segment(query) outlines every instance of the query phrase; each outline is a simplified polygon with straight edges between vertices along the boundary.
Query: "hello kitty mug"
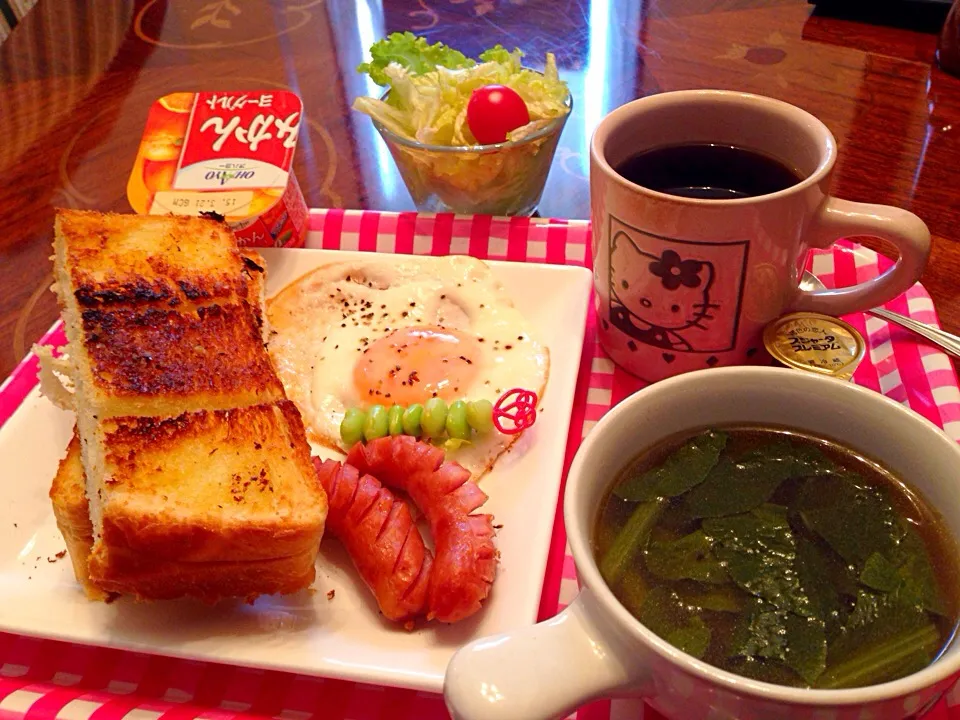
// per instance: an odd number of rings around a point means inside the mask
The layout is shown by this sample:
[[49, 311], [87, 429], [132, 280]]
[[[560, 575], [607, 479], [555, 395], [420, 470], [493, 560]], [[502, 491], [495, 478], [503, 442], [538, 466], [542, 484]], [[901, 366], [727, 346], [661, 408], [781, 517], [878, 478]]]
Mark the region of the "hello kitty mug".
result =
[[[767, 361], [762, 346], [763, 326], [788, 311], [806, 310], [836, 315], [867, 309], [896, 297], [919, 279], [929, 253], [931, 235], [919, 217], [899, 208], [846, 201], [828, 195], [837, 154], [836, 139], [821, 121], [795, 106], [766, 97], [730, 91], [692, 90], [658, 94], [627, 103], [603, 118], [591, 142], [590, 175], [595, 294], [600, 342], [613, 361], [636, 376], [651, 382], [692, 370]], [[639, 153], [658, 148], [694, 144], [713, 144], [742, 148], [773, 159], [796, 171], [798, 182], [777, 192], [733, 199], [705, 199], [668, 194], [630, 182], [614, 169]], [[895, 265], [875, 279], [833, 290], [802, 290], [799, 285], [808, 249], [825, 248], [843, 236], [870, 235], [891, 242], [900, 255]]]

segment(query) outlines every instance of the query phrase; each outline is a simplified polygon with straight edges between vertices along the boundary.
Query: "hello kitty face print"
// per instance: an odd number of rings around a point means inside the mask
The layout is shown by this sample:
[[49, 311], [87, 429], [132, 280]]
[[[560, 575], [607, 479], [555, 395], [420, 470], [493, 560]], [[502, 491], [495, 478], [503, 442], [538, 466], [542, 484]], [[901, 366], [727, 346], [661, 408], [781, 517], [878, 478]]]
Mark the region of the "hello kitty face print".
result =
[[611, 217], [609, 252], [609, 305], [605, 321], [639, 343], [674, 353], [712, 353], [728, 351], [735, 346], [748, 242], [710, 243], [694, 242], [662, 237], [641, 231]]

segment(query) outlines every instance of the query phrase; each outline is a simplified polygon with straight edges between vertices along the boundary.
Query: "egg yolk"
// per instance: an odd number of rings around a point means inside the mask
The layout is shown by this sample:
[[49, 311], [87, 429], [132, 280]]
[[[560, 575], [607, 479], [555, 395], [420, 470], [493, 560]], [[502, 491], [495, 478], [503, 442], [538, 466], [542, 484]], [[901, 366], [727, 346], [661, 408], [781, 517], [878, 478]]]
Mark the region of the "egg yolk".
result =
[[416, 326], [398, 329], [370, 344], [359, 357], [354, 367], [353, 380], [356, 389], [365, 404], [406, 405], [424, 402], [432, 397], [440, 397], [449, 402], [462, 397], [470, 387], [476, 374], [481, 345], [476, 337], [456, 330], [432, 326]]

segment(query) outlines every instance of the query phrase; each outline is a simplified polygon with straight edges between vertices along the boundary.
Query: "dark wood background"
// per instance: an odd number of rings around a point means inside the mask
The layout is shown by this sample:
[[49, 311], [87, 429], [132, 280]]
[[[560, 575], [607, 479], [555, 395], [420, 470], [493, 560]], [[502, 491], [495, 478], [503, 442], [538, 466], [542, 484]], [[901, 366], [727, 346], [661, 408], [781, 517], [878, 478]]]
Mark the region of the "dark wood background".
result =
[[592, 129], [608, 110], [642, 95], [660, 91], [705, 87], [743, 90], [785, 99], [819, 116], [837, 136], [841, 150], [834, 191], [847, 199], [893, 204], [910, 209], [926, 220], [934, 236], [934, 250], [923, 281], [933, 296], [946, 329], [960, 332], [960, 215], [956, 187], [960, 180], [960, 82], [935, 67], [936, 34], [819, 15], [803, 0], [199, 0], [116, 2], [41, 0], [0, 48], [0, 218], [0, 377], [5, 376], [56, 317], [49, 260], [53, 210], [57, 206], [129, 211], [125, 187], [150, 103], [160, 95], [179, 90], [290, 88], [303, 97], [308, 125], [299, 142], [295, 169], [310, 206], [404, 210], [414, 206], [369, 120], [349, 110], [353, 98], [372, 89], [354, 70], [369, 43], [389, 32], [410, 29], [474, 53], [498, 42], [522, 47], [533, 64], [552, 50], [574, 94], [575, 109], [564, 133], [541, 207], [543, 215], [588, 217], [587, 148]]

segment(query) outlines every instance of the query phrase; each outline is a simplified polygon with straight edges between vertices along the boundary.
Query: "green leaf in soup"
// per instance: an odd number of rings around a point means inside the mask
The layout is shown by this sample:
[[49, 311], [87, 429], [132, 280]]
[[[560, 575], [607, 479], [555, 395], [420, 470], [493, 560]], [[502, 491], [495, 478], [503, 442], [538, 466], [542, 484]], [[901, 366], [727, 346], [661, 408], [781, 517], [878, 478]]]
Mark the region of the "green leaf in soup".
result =
[[922, 539], [914, 529], [904, 524], [904, 535], [893, 552], [894, 563], [879, 553], [873, 553], [866, 561], [859, 580], [870, 589], [883, 593], [895, 595], [897, 600], [902, 604], [920, 607], [940, 615], [946, 615], [948, 611], [935, 576], [934, 571]]
[[620, 602], [634, 617], [638, 617], [649, 589], [648, 585], [636, 568], [631, 567], [627, 569], [618, 584], [612, 588], [616, 597]]
[[676, 647], [701, 659], [708, 649], [712, 633], [699, 616], [692, 612], [682, 601], [676, 592], [659, 585], [648, 592], [637, 618], [640, 622], [657, 635]]
[[923, 539], [917, 530], [902, 520], [903, 535], [893, 554], [893, 558], [898, 567], [897, 572], [901, 582], [897, 590], [903, 600], [919, 604], [927, 610], [942, 616], [947, 616], [949, 612]]
[[717, 464], [719, 456], [726, 444], [727, 438], [725, 433], [711, 430], [692, 438], [670, 455], [658, 466], [639, 474], [633, 475], [620, 483], [613, 490], [614, 495], [629, 501], [647, 501], [662, 497], [674, 497], [682, 494], [704, 481], [711, 469]]
[[736, 629], [728, 653], [732, 657], [759, 658], [778, 661], [794, 671], [807, 683], [813, 685], [826, 666], [827, 647], [825, 627], [823, 622], [814, 618], [805, 618], [761, 600], [755, 600], [752, 607], [741, 620]]
[[652, 588], [647, 592], [637, 617], [640, 622], [657, 635], [664, 638], [685, 623], [689, 618], [689, 613], [675, 592], [664, 586], [658, 586]]
[[902, 532], [898, 524], [896, 512], [881, 489], [859, 483], [858, 478], [848, 475], [837, 475], [827, 478], [809, 478], [801, 490], [798, 505], [803, 522], [814, 532], [824, 539], [846, 562], [862, 568], [867, 559], [874, 553], [890, 556]]
[[857, 580], [841, 562], [828, 555], [809, 539], [800, 535], [796, 540], [796, 568], [800, 586], [809, 598], [812, 616], [825, 622], [828, 638], [840, 630], [843, 607], [841, 600], [841, 593], [854, 595], [857, 591]]
[[928, 615], [918, 604], [904, 600], [895, 593], [884, 594], [862, 589], [858, 594], [854, 607], [839, 635], [831, 640], [828, 656], [828, 665], [834, 667], [852, 658], [867, 653], [873, 648], [898, 642], [898, 638], [910, 636], [914, 631], [932, 624]]
[[860, 576], [860, 581], [869, 588], [885, 593], [895, 592], [900, 586], [902, 581], [897, 567], [881, 554], [876, 552], [868, 556]]
[[878, 595], [864, 591], [860, 595], [843, 636], [831, 643], [828, 653], [828, 667], [817, 683], [817, 687], [826, 688], [856, 687], [879, 683], [905, 676], [928, 665], [932, 660], [941, 642], [939, 631], [925, 613], [900, 601], [894, 594]]
[[711, 630], [699, 616], [693, 616], [685, 625], [669, 633], [665, 638], [668, 642], [684, 652], [701, 660], [710, 646], [711, 636]]
[[749, 597], [732, 585], [726, 585], [694, 590], [684, 587], [676, 587], [676, 592], [681, 601], [687, 606], [716, 612], [737, 613], [741, 611]]
[[712, 543], [701, 529], [676, 540], [668, 541], [652, 541], [644, 553], [644, 559], [647, 570], [660, 579], [672, 581], [688, 579], [711, 584], [723, 584], [730, 580], [718, 558], [712, 553]]
[[[859, 578], [855, 569], [847, 563], [824, 543], [816, 541], [812, 535], [808, 537], [806, 533], [797, 533], [798, 553], [798, 567], [803, 563], [809, 563], [812, 569], [810, 575], [816, 574], [816, 578], [826, 582], [840, 595], [855, 598], [860, 588]], [[801, 581], [806, 588], [816, 583], [806, 583], [802, 577]]]
[[618, 533], [610, 546], [599, 561], [599, 568], [602, 576], [610, 587], [614, 587], [622, 577], [633, 560], [646, 545], [651, 531], [666, 506], [666, 500], [659, 499], [637, 505], [625, 525]]
[[726, 457], [720, 460], [707, 476], [706, 480], [689, 491], [684, 498], [684, 503], [690, 516], [696, 518], [722, 517], [747, 512], [768, 501], [784, 481], [795, 477], [823, 475], [836, 472], [836, 466], [815, 447], [803, 445], [786, 440], [777, 440], [734, 459]]
[[786, 634], [784, 624], [785, 612], [755, 597], [737, 623], [727, 650], [728, 657], [755, 657], [782, 660], [785, 655]]
[[827, 646], [824, 622], [811, 618], [804, 618], [788, 612], [785, 618], [786, 640], [786, 649], [784, 663], [799, 674], [809, 684], [813, 685], [826, 667]]
[[933, 657], [930, 647], [935, 647], [933, 640], [936, 636], [936, 628], [932, 624], [899, 638], [887, 645], [873, 649], [862, 657], [854, 658], [843, 664], [825, 671], [818, 680], [816, 687], [820, 689], [838, 689], [864, 686], [881, 683], [898, 679], [919, 671], [931, 664]]
[[776, 607], [806, 617], [814, 616], [815, 609], [801, 584], [796, 568], [796, 540], [786, 516], [785, 507], [765, 505], [751, 512], [733, 516], [703, 520], [702, 529], [713, 541], [715, 554], [725, 565], [727, 572], [736, 584], [752, 595], [764, 599]]

